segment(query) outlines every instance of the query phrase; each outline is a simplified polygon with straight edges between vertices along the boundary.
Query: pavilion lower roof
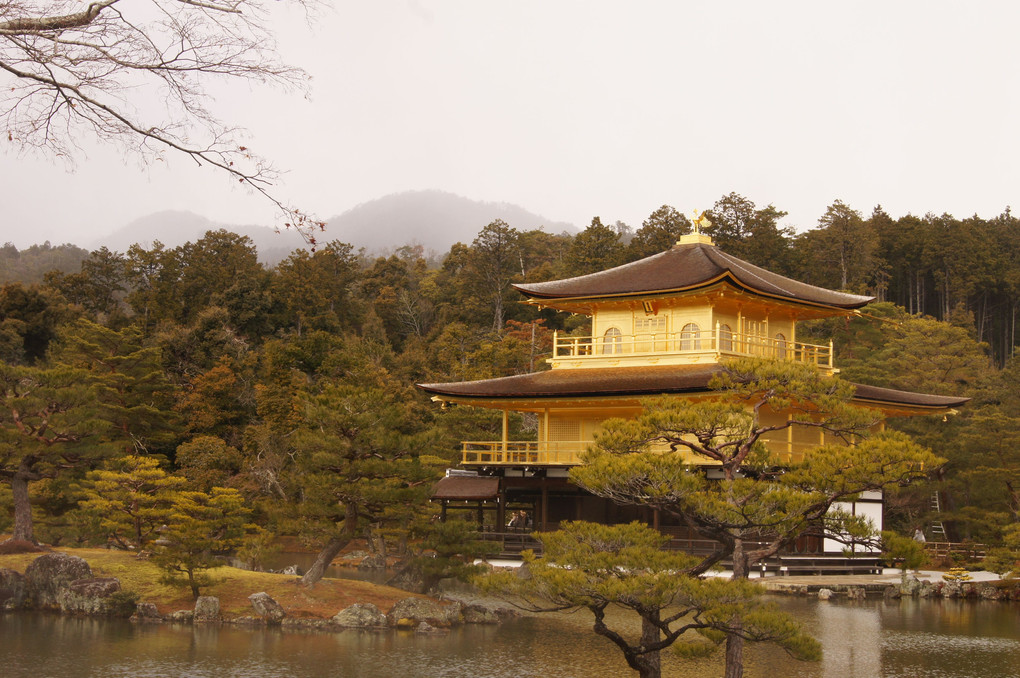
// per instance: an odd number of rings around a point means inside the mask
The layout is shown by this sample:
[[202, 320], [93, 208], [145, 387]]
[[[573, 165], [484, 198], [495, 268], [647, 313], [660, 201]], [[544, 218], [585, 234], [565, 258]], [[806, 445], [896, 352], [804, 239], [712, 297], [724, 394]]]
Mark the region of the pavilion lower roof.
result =
[[538, 283], [514, 284], [516, 289], [538, 303], [560, 301], [650, 295], [694, 290], [726, 280], [736, 288], [798, 303], [842, 309], [857, 309], [871, 302], [875, 298], [835, 291], [803, 283], [772, 272], [727, 254], [713, 245], [698, 243], [677, 245], [668, 250], [637, 261], [603, 271], [567, 279]]
[[[528, 400], [602, 397], [645, 397], [663, 394], [696, 394], [710, 391], [709, 384], [713, 376], [724, 369], [716, 364], [571, 369], [558, 369], [500, 378], [464, 382], [417, 384], [420, 389], [439, 398], [461, 401]], [[855, 383], [856, 390], [854, 400], [863, 403], [940, 411], [963, 405], [970, 398], [917, 393]]]
[[482, 501], [492, 499], [499, 495], [499, 478], [493, 477], [450, 476], [439, 480], [432, 495], [432, 499], [438, 499], [472, 501]]

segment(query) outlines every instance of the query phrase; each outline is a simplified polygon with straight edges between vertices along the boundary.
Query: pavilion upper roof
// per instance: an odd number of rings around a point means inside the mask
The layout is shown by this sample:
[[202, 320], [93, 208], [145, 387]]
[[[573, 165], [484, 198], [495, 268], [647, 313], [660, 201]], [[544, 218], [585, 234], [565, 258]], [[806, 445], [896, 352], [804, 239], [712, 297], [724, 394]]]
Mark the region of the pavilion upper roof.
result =
[[857, 309], [874, 300], [870, 297], [834, 291], [790, 279], [727, 254], [703, 238], [697, 242], [682, 242], [665, 251], [640, 260], [596, 273], [560, 280], [538, 283], [514, 284], [516, 289], [535, 301], [571, 300], [654, 295], [667, 293], [692, 291], [726, 281], [735, 287], [752, 293], [811, 305], [842, 309]]

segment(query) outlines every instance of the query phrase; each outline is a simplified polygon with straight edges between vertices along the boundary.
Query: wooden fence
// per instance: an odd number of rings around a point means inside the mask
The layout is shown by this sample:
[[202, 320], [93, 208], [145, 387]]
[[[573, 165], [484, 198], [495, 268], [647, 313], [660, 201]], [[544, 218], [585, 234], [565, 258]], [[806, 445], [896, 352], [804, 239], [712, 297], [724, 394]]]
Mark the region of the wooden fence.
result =
[[981, 544], [970, 542], [926, 542], [925, 547], [928, 554], [935, 560], [943, 560], [951, 558], [954, 555], [959, 555], [970, 561], [976, 561], [985, 559], [987, 548], [985, 544]]

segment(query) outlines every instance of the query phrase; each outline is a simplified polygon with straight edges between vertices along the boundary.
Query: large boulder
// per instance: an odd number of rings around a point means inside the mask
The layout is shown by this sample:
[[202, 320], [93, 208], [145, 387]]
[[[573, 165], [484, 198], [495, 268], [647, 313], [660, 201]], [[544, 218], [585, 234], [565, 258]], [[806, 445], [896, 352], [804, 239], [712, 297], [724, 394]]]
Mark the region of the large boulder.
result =
[[391, 609], [387, 615], [390, 625], [405, 628], [415, 628], [423, 621], [432, 626], [448, 626], [449, 622], [447, 614], [443, 607], [433, 600], [425, 598], [417, 598], [411, 597], [397, 602]]
[[194, 610], [179, 610], [171, 613], [166, 616], [165, 619], [172, 622], [185, 623], [192, 623], [194, 620], [195, 614]]
[[847, 597], [852, 600], [864, 600], [866, 597], [866, 593], [865, 589], [861, 587], [852, 586], [847, 588], [846, 593]]
[[121, 611], [114, 609], [119, 602], [117, 598], [111, 598], [122, 589], [118, 579], [111, 577], [105, 578], [90, 578], [76, 580], [58, 592], [57, 597], [61, 611], [72, 614], [93, 615], [107, 615], [116, 614]]
[[978, 594], [982, 599], [993, 600], [999, 600], [997, 601], [1005, 600], [1008, 596], [1006, 591], [999, 587], [991, 585], [985, 585], [978, 588]]
[[415, 633], [421, 635], [444, 635], [450, 632], [446, 629], [437, 628], [423, 621], [415, 629]]
[[941, 588], [941, 595], [945, 598], [959, 598], [963, 597], [963, 584], [957, 581], [946, 581]]
[[154, 622], [161, 621], [162, 617], [159, 612], [157, 607], [154, 603], [148, 602], [137, 602], [135, 614], [131, 618], [132, 621], [147, 622]]
[[19, 609], [24, 604], [26, 595], [26, 583], [23, 575], [15, 571], [4, 568], [0, 568], [0, 611]]
[[446, 621], [446, 626], [459, 625], [464, 623], [463, 609], [464, 605], [458, 601], [453, 601], [452, 603], [442, 608]]
[[378, 607], [370, 603], [356, 603], [339, 612], [332, 618], [332, 622], [338, 626], [350, 628], [383, 628], [389, 625], [387, 616], [381, 612]]
[[256, 614], [265, 620], [270, 623], [280, 623], [286, 615], [281, 605], [265, 592], [260, 592], [249, 595], [249, 599]]
[[464, 622], [468, 624], [479, 624], [488, 625], [501, 623], [507, 616], [508, 610], [489, 607], [485, 605], [475, 603], [464, 605], [462, 613]]
[[903, 579], [900, 589], [902, 595], [911, 597], [919, 595], [923, 584], [918, 578], [912, 575], [909, 575]]
[[74, 581], [93, 578], [93, 574], [87, 562], [79, 557], [61, 553], [48, 553], [35, 559], [25, 570], [25, 579], [27, 599], [30, 605], [38, 609], [61, 609], [59, 594]]
[[193, 617], [193, 621], [197, 623], [212, 622], [220, 621], [220, 602], [218, 598], [214, 596], [199, 596], [196, 600]]

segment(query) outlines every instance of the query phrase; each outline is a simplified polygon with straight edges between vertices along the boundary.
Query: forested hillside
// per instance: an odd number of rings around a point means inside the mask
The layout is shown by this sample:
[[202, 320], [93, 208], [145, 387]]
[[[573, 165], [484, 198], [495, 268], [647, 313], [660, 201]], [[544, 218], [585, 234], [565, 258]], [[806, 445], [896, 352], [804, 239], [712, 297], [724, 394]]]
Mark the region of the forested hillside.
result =
[[9, 243], [0, 248], [0, 283], [16, 282], [33, 283], [43, 282], [46, 273], [51, 271], [74, 272], [78, 270], [82, 261], [89, 256], [89, 251], [70, 244], [54, 246], [47, 242], [41, 245], [35, 245], [19, 251], [15, 246]]
[[[96, 496], [101, 470], [130, 479], [144, 472], [137, 456], [154, 458], [181, 483], [171, 492], [238, 492], [270, 533], [300, 534], [312, 543], [334, 546], [367, 529], [382, 537], [429, 529], [428, 510], [422, 510], [431, 480], [456, 461], [459, 440], [498, 439], [501, 423], [486, 412], [436, 407], [412, 386], [417, 382], [468, 380], [543, 369], [553, 330], [587, 332], [585, 319], [521, 304], [509, 284], [585, 274], [663, 251], [692, 226], [678, 210], [664, 204], [638, 227], [603, 225], [597, 216], [578, 236], [519, 230], [501, 221], [480, 225], [473, 242], [455, 244], [437, 265], [430, 265], [421, 247], [403, 247], [387, 258], [362, 258], [349, 243], [328, 242], [313, 252], [298, 249], [272, 269], [263, 267], [249, 238], [218, 230], [177, 248], [133, 246], [124, 253], [94, 250], [74, 269], [39, 256], [33, 283], [6, 283], [0, 290], [0, 464], [0, 528], [52, 542], [146, 542], [136, 517], [117, 523], [80, 500]], [[854, 319], [816, 323], [809, 331], [820, 340], [834, 339], [844, 377], [878, 385], [974, 398], [960, 415], [902, 424], [949, 461], [940, 484], [950, 498], [955, 537], [991, 542], [1020, 518], [1020, 366], [1012, 358], [1020, 279], [1020, 229], [1009, 211], [991, 219], [933, 216], [892, 218], [876, 207], [868, 217], [837, 200], [811, 230], [797, 235], [779, 225], [784, 212], [729, 193], [708, 214], [716, 244], [740, 258], [817, 285], [875, 295], [880, 300]], [[889, 515], [903, 530], [924, 522], [932, 489], [913, 487], [894, 498]], [[535, 422], [515, 419], [513, 437], [527, 437]], [[3, 262], [21, 261], [26, 254], [7, 248]]]

